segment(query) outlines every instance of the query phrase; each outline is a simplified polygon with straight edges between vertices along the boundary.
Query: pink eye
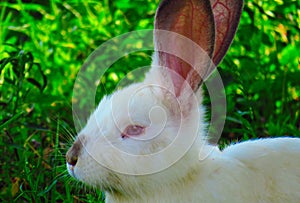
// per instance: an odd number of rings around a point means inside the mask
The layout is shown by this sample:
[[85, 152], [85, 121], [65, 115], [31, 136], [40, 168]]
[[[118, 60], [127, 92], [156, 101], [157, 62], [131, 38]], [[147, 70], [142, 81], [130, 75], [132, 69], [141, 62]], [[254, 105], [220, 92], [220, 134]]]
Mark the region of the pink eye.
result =
[[138, 136], [144, 133], [145, 129], [145, 127], [137, 125], [130, 125], [128, 126], [127, 126], [123, 133], [121, 135], [122, 138], [133, 137]]

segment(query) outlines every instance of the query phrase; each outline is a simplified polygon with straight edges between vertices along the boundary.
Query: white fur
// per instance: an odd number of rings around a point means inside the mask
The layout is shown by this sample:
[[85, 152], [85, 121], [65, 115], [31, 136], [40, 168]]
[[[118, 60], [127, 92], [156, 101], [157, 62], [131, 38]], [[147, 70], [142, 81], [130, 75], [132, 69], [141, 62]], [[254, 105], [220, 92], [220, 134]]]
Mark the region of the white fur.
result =
[[[134, 154], [146, 154], [163, 148], [173, 139], [174, 131], [173, 125], [178, 121], [168, 119], [168, 124], [158, 139], [150, 143], [141, 143], [130, 139], [122, 140], [120, 133], [130, 122], [125, 109], [131, 94], [146, 84], [141, 83], [132, 85], [103, 99], [78, 137], [84, 137], [84, 148], [74, 169], [74, 174], [77, 179], [106, 191], [107, 202], [212, 202], [298, 202], [300, 198], [300, 139], [285, 138], [267, 139], [246, 142], [229, 146], [222, 152], [216, 146], [211, 146], [204, 140], [205, 127], [202, 123], [203, 110], [199, 109], [201, 117], [199, 124], [198, 138], [183, 158], [167, 169], [157, 173], [139, 176], [122, 174], [112, 171], [97, 162], [105, 163], [106, 166], [126, 168], [133, 172], [138, 168], [148, 167], [160, 163], [154, 162], [146, 162], [141, 165], [136, 165], [136, 162], [128, 162], [125, 155], [112, 150], [116, 147]], [[137, 111], [131, 115], [133, 120], [140, 121], [147, 126], [149, 109], [153, 106], [162, 104], [161, 98], [158, 91], [150, 87], [145, 89], [132, 101]], [[189, 122], [195, 115], [191, 114], [182, 127], [188, 136], [191, 128]], [[203, 160], [199, 160], [200, 148], [203, 154], [209, 153], [208, 157]], [[161, 157], [162, 163], [170, 157]], [[116, 108], [117, 115], [114, 115], [112, 107]], [[114, 97], [117, 104], [111, 106]], [[114, 147], [105, 140], [110, 140]], [[120, 131], [116, 126], [116, 122], [120, 127]], [[115, 122], [111, 115], [116, 116]], [[159, 122], [160, 114], [156, 120]]]
[[[206, 125], [204, 121], [204, 111], [201, 105], [202, 97], [201, 91], [197, 91], [194, 96], [188, 88], [181, 88], [179, 97], [173, 95], [175, 85], [173, 85], [167, 70], [156, 67], [162, 63], [155, 54], [153, 61], [153, 66], [142, 83], [134, 84], [116, 92], [102, 100], [77, 138], [82, 144], [69, 151], [67, 165], [69, 173], [77, 179], [87, 184], [105, 191], [107, 203], [148, 202], [178, 203], [187, 202], [224, 202], [237, 203], [246, 202], [251, 203], [256, 202], [267, 203], [282, 202], [295, 203], [300, 201], [300, 139], [292, 138], [278, 138], [249, 141], [229, 146], [222, 151], [208, 143], [206, 139]], [[121, 133], [131, 124], [145, 126], [145, 133], [135, 138], [122, 138]], [[174, 7], [169, 1], [162, 9], [170, 5]], [[78, 152], [77, 162], [69, 156], [77, 157]], [[206, 72], [204, 68], [201, 72]], [[161, 23], [165, 22], [163, 18]]]

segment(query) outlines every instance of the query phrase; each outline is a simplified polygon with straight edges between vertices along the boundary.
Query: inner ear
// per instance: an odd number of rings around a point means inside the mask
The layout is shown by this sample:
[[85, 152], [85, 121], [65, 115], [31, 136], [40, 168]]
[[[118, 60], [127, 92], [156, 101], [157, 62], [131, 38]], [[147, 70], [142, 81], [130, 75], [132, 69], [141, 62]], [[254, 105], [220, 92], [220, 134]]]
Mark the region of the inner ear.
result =
[[[163, 0], [156, 13], [155, 29], [155, 47], [158, 52], [158, 56], [157, 65], [169, 68], [170, 70], [170, 76], [173, 84], [175, 96], [180, 96], [185, 80], [190, 85], [193, 91], [196, 91], [206, 75], [209, 65], [209, 60], [213, 53], [215, 34], [214, 19], [211, 6], [209, 0], [192, 0], [188, 1], [182, 0]], [[170, 31], [166, 34], [159, 30]], [[204, 51], [196, 51], [199, 49]], [[173, 74], [174, 71], [177, 74]]]
[[[222, 59], [226, 53], [231, 43], [236, 31], [239, 21], [243, 4], [243, 0], [163, 0], [157, 10], [155, 22], [155, 30], [154, 34], [155, 40], [155, 50], [159, 52], [155, 61], [157, 65], [167, 67], [178, 74], [170, 74], [176, 96], [180, 96], [184, 80], [188, 83], [195, 92], [201, 83], [206, 79]], [[168, 34], [167, 36], [156, 30], [163, 30], [179, 34], [175, 35]], [[198, 46], [189, 45], [188, 40], [183, 40], [179, 35], [194, 42]], [[203, 50], [200, 54], [196, 53], [199, 48]], [[214, 65], [211, 65], [211, 60], [206, 60], [211, 57]], [[205, 58], [204, 55], [209, 56]]]
[[243, 0], [210, 0], [212, 6], [214, 17], [216, 29], [216, 36], [215, 49], [213, 55], [213, 61], [215, 66], [217, 66], [223, 58], [225, 55], [232, 41], [237, 29], [239, 22], [242, 10], [243, 4]]

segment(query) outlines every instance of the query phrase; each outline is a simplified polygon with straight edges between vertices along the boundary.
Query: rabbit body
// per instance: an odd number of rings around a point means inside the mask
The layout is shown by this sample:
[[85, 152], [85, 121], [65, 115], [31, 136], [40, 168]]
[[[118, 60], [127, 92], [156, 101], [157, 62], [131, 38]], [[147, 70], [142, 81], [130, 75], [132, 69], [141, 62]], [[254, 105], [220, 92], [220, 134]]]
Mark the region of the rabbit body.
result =
[[[189, 149], [178, 161], [164, 170], [152, 174], [132, 175], [135, 171], [148, 168], [152, 165], [161, 165], [158, 161], [129, 160], [126, 153], [114, 149], [115, 147], [129, 153], [140, 154], [155, 153], [167, 146], [169, 140], [173, 140], [176, 135], [177, 128], [172, 127], [177, 125], [177, 120], [170, 120], [166, 127], [156, 139], [145, 143], [138, 140], [124, 139], [120, 137], [120, 132], [116, 125], [120, 123], [120, 130], [128, 125], [124, 111], [119, 110], [127, 108], [124, 105], [136, 89], [140, 89], [145, 84], [135, 84], [115, 93], [110, 97], [104, 98], [90, 118], [87, 124], [77, 138], [84, 146], [81, 150], [76, 166], [71, 174], [78, 179], [90, 185], [106, 191], [106, 202], [220, 202], [298, 202], [300, 198], [300, 146], [300, 139], [294, 138], [273, 138], [254, 140], [231, 145], [220, 151], [217, 146], [213, 146], [207, 143], [204, 137], [205, 127], [202, 120], [198, 123], [202, 126], [198, 129], [198, 136]], [[150, 108], [161, 103], [159, 91], [151, 88], [145, 88], [133, 99], [133, 106], [143, 103], [132, 116], [133, 120], [146, 122]], [[190, 120], [197, 120], [198, 114], [190, 114], [181, 126], [187, 136], [191, 132]], [[115, 119], [111, 118], [113, 109], [107, 106], [119, 106], [118, 114]], [[170, 154], [161, 153], [161, 162], [170, 160]], [[157, 118], [152, 118], [152, 122], [162, 123], [162, 115], [154, 114]], [[116, 172], [110, 169], [127, 168], [128, 174]], [[203, 107], [199, 107], [200, 117], [204, 115]], [[114, 97], [118, 104], [110, 105]], [[197, 112], [199, 108], [195, 105], [192, 111]]]
[[[214, 68], [211, 64], [217, 65], [225, 54], [231, 42], [238, 24], [243, 4], [242, 0], [162, 0], [156, 14], [154, 37], [155, 41], [155, 52], [151, 69], [143, 82], [134, 84], [103, 98], [72, 146], [66, 154], [67, 168], [70, 174], [77, 179], [91, 186], [106, 191], [106, 203], [115, 202], [161, 202], [165, 203], [184, 202], [228, 202], [232, 203], [251, 202], [287, 202], [291, 203], [300, 201], [300, 139], [294, 138], [288, 138], [260, 139], [231, 145], [221, 151], [217, 146], [210, 145], [206, 138], [206, 125], [204, 121], [204, 108], [200, 105], [202, 100], [202, 93], [199, 87]], [[202, 51], [197, 51], [200, 46]]]
[[[135, 195], [130, 199], [130, 195], [124, 197], [112, 194], [107, 194], [107, 202], [173, 202], [204, 202], [211, 203], [222, 202], [239, 203], [244, 202], [250, 203], [257, 202], [268, 203], [299, 202], [300, 196], [299, 187], [300, 189], [300, 167], [299, 158], [300, 148], [299, 150], [300, 139], [282, 138], [266, 139], [253, 141], [249, 141], [227, 147], [223, 152], [219, 151], [216, 147], [214, 152], [204, 161], [197, 161], [188, 169], [183, 166], [176, 169], [186, 171], [186, 175], [182, 177], [176, 173], [170, 174], [163, 172], [160, 174], [154, 174], [162, 178], [166, 175], [174, 177], [174, 182], [167, 184], [157, 182], [153, 186], [156, 190], [152, 190], [141, 191], [139, 198]], [[143, 179], [151, 179], [151, 176], [147, 177], [135, 177]], [[141, 187], [137, 184], [137, 188]]]
[[[299, 147], [300, 143], [300, 139], [282, 138], [277, 138], [243, 142], [227, 147], [224, 151], [220, 151], [216, 148], [214, 152], [204, 161], [196, 161], [193, 166], [187, 169], [182, 166], [182, 170], [186, 172], [186, 175], [182, 177], [175, 173], [170, 175], [174, 178], [174, 182], [169, 184], [163, 184], [156, 183], [152, 186], [156, 188], [154, 191], [149, 190], [141, 191], [139, 198], [135, 195], [130, 199], [130, 195], [124, 197], [112, 194], [107, 194], [107, 202], [173, 202], [204, 202], [211, 203], [222, 202], [239, 203], [243, 202], [251, 203], [255, 202], [270, 203], [280, 203], [287, 202], [294, 203], [299, 202], [300, 196], [300, 170], [299, 155], [300, 151]], [[154, 174], [164, 178], [164, 171], [160, 174]], [[147, 177], [135, 177], [143, 179], [151, 179], [151, 176]], [[137, 188], [141, 187], [137, 184]]]
[[[278, 138], [244, 142], [244, 143], [233, 145], [221, 152], [216, 149], [207, 160], [195, 162], [193, 167], [187, 169], [183, 168], [186, 172], [186, 177], [176, 177], [177, 173], [171, 174], [174, 178], [174, 183], [166, 184], [155, 183], [153, 187], [157, 188], [153, 191], [149, 190], [141, 191], [139, 198], [134, 194], [131, 198], [128, 194], [125, 196], [107, 193], [107, 202], [168, 202], [172, 203], [179, 202], [202, 202], [213, 203], [222, 202], [239, 203], [244, 202], [250, 203], [257, 202], [268, 203], [299, 202], [300, 196], [299, 190], [300, 186], [300, 181], [299, 162], [294, 160], [299, 160], [299, 149], [300, 139]], [[151, 179], [151, 176], [147, 177], [135, 177], [143, 179]], [[155, 175], [164, 177], [164, 172]], [[138, 191], [141, 186], [136, 184]], [[251, 150], [244, 147], [253, 147]], [[292, 148], [286, 148], [287, 144]], [[277, 147], [275, 151], [273, 147]]]

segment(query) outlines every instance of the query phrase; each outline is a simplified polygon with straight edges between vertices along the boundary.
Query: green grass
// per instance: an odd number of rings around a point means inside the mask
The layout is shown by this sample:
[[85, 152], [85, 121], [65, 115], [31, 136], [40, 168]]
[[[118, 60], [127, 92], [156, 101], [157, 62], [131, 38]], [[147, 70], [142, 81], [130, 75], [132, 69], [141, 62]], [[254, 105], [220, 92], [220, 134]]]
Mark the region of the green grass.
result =
[[[76, 76], [86, 58], [100, 45], [111, 38], [130, 31], [153, 28], [153, 18], [158, 1], [131, 1], [125, 0], [105, 1], [60, 1], [56, 0], [40, 2], [36, 0], [22, 1], [0, 1], [0, 4], [0, 132], [0, 202], [100, 202], [104, 199], [102, 193], [74, 181], [67, 175], [64, 156], [76, 133], [73, 122], [71, 103], [73, 87]], [[227, 116], [225, 128], [220, 142], [222, 145], [237, 141], [253, 138], [283, 136], [300, 136], [300, 84], [299, 27], [300, 21], [298, 1], [268, 1], [248, 0], [245, 6], [238, 33], [226, 57], [220, 65], [219, 70], [226, 88], [227, 102]], [[137, 67], [149, 65], [151, 52], [143, 52], [132, 54], [119, 60], [105, 75], [97, 90], [97, 101], [106, 93], [112, 92], [117, 84], [127, 72]]]

